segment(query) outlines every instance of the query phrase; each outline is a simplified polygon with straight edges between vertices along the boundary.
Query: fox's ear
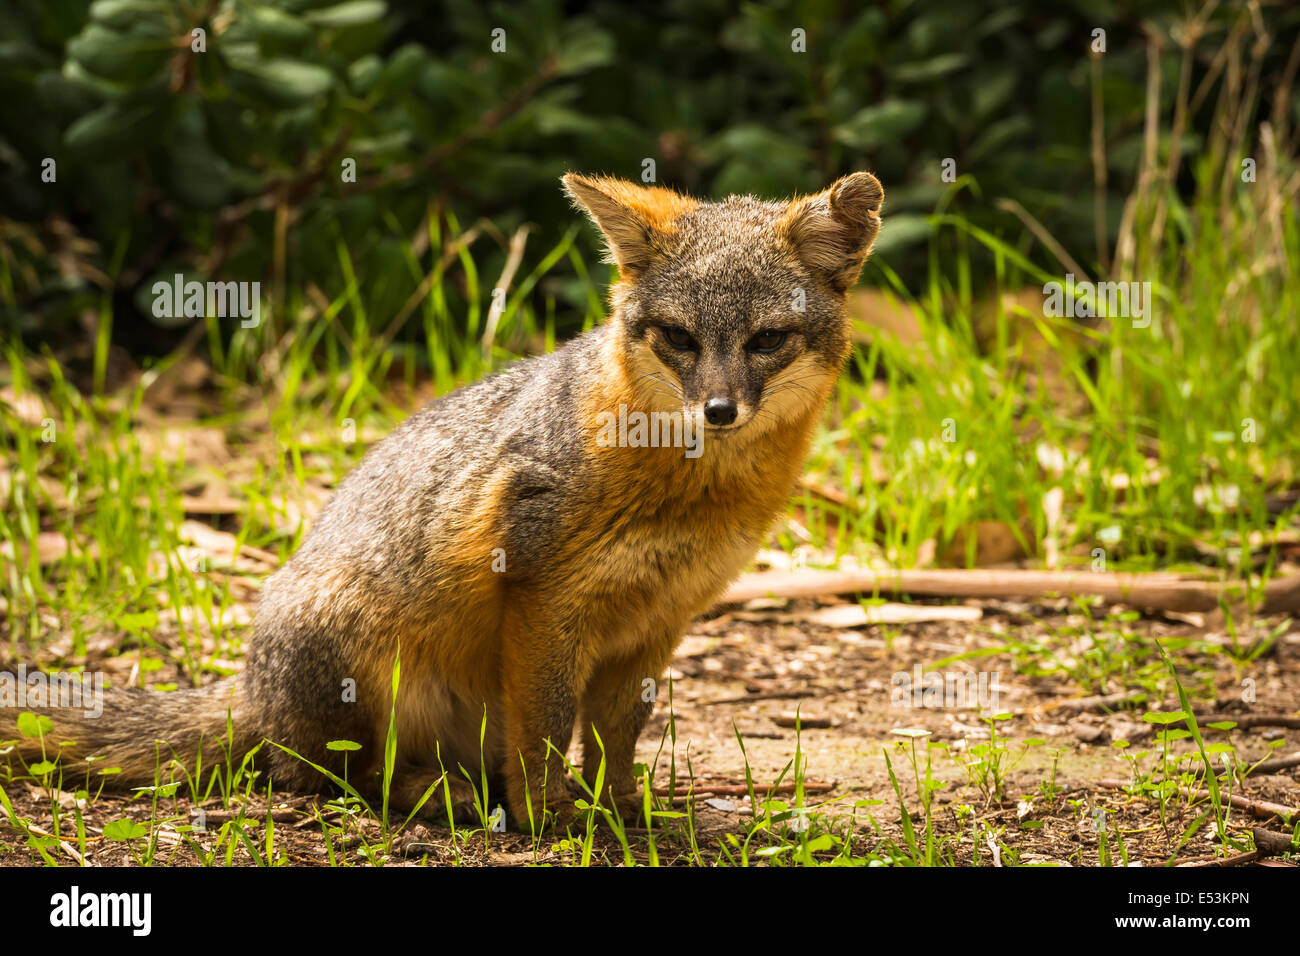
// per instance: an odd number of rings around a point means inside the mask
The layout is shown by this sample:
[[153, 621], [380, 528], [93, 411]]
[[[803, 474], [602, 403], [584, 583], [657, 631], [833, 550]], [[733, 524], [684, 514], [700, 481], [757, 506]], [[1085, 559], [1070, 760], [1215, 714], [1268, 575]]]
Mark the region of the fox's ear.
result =
[[841, 178], [826, 190], [811, 196], [791, 201], [780, 226], [787, 239], [808, 266], [825, 275], [830, 285], [838, 292], [844, 292], [854, 284], [880, 229], [879, 211], [883, 200], [883, 189], [875, 177], [868, 173], [858, 172]]
[[697, 201], [664, 188], [644, 187], [623, 180], [569, 173], [561, 178], [566, 192], [578, 207], [584, 209], [606, 238], [609, 248], [609, 261], [615, 261], [624, 273], [635, 275], [665, 250], [664, 242], [672, 233], [674, 220], [698, 206]]

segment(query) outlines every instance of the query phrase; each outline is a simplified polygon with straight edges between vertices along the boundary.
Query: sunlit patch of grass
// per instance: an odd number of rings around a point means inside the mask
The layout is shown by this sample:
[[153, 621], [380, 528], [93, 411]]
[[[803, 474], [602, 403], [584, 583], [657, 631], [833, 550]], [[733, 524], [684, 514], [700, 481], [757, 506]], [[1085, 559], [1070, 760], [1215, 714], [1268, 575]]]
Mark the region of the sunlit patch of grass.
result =
[[[1014, 247], [950, 215], [936, 216], [937, 243], [950, 252], [919, 296], [911, 295], [884, 262], [868, 264], [914, 313], [921, 346], [863, 327], [872, 344], [856, 352], [835, 402], [830, 431], [818, 444], [809, 469], [831, 478], [850, 495], [838, 553], [867, 546], [864, 558], [884, 556], [905, 565], [917, 560], [926, 544], [951, 545], [958, 530], [984, 520], [1032, 530], [1031, 546], [1048, 532], [1042, 502], [1049, 491], [1060, 488], [1068, 521], [1059, 547], [1083, 565], [1101, 548], [1108, 570], [1197, 567], [1234, 579], [1268, 573], [1277, 560], [1276, 532], [1295, 523], [1297, 505], [1279, 505], [1270, 493], [1296, 481], [1300, 435], [1293, 426], [1300, 412], [1293, 370], [1300, 366], [1300, 340], [1294, 333], [1300, 284], [1265, 277], [1243, 284], [1241, 263], [1220, 254], [1233, 229], [1244, 232], [1255, 207], [1245, 198], [1231, 208], [1226, 226], [1212, 206], [1178, 207], [1178, 220], [1189, 230], [1177, 252], [1140, 266], [1135, 278], [1161, 290], [1149, 328], [1123, 318], [1087, 326], [1073, 319], [1048, 317], [1020, 306], [1008, 312], [997, 292], [1017, 293], [1060, 278], [1033, 267]], [[998, 290], [977, 300], [966, 283], [946, 279], [976, 268], [967, 236], [996, 261]], [[1300, 226], [1289, 216], [1283, 237], [1290, 262], [1300, 257]], [[1240, 321], [1224, 311], [1235, 290], [1251, 320]], [[809, 495], [800, 504], [824, 512], [826, 504]]]

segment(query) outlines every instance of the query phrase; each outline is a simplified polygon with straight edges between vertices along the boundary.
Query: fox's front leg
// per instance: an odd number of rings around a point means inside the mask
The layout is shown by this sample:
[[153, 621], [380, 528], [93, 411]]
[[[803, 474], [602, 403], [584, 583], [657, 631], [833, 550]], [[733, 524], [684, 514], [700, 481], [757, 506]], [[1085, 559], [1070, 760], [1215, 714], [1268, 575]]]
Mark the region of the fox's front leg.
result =
[[[502, 681], [506, 733], [505, 774], [508, 787], [507, 801], [512, 815], [519, 829], [528, 829], [530, 817], [540, 827], [544, 809], [554, 813], [562, 823], [573, 812], [573, 794], [562, 758], [570, 743], [577, 710], [577, 642], [562, 624], [538, 608], [538, 603], [522, 598], [511, 601], [513, 606], [506, 611], [502, 636]], [[520, 608], [529, 608], [526, 616]]]
[[676, 641], [666, 639], [633, 655], [604, 662], [597, 667], [588, 682], [582, 699], [583, 777], [589, 786], [595, 787], [602, 758], [605, 766], [602, 800], [617, 802], [624, 815], [640, 806], [633, 769], [636, 743], [653, 709], [662, 684], [662, 675], [671, 659]]

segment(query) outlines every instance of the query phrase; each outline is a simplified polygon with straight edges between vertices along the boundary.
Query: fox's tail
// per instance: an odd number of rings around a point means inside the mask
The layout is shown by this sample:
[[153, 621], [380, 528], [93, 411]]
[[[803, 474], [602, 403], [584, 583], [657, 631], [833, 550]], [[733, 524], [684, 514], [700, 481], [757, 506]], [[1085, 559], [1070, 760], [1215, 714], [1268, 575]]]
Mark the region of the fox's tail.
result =
[[[39, 761], [57, 762], [66, 781], [89, 771], [94, 787], [101, 781], [108, 790], [172, 780], [168, 768], [178, 761], [192, 774], [199, 765], [205, 778], [210, 768], [225, 765], [228, 755], [237, 767], [244, 756], [261, 738], [253, 732], [245, 693], [237, 678], [229, 678], [204, 687], [166, 693], [133, 688], [94, 688], [84, 681], [78, 692], [69, 695], [67, 684], [58, 685], [51, 679], [39, 687], [19, 686], [22, 699], [13, 707], [8, 699], [0, 703], [0, 758], [4, 755], [8, 741], [18, 741], [7, 754], [12, 770], [20, 771], [15, 755], [28, 767]], [[101, 777], [100, 771], [118, 769]]]

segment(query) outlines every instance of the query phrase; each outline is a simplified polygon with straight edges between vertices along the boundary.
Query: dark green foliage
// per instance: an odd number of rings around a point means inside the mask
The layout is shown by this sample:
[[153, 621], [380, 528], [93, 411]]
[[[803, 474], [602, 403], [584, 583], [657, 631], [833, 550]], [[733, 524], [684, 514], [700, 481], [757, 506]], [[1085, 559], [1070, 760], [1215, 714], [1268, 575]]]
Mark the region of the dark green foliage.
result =
[[[527, 2], [332, 0], [14, 0], [0, 9], [0, 312], [8, 328], [50, 333], [109, 293], [121, 324], [141, 308], [156, 277], [261, 279], [273, 292], [315, 286], [332, 299], [346, 287], [338, 249], [345, 247], [374, 312], [398, 312], [429, 265], [412, 263], [400, 250], [432, 213], [442, 229], [450, 212], [464, 228], [483, 216], [506, 235], [525, 221], [539, 225], [525, 268], [572, 222], [556, 183], [570, 167], [638, 178], [653, 159], [658, 181], [704, 194], [809, 192], [849, 169], [873, 169], [887, 186], [888, 216], [877, 257], [907, 277], [924, 264], [927, 215], [951, 186], [939, 176], [946, 157], [979, 187], [960, 196], [963, 213], [979, 225], [1015, 238], [1023, 227], [991, 200], [1011, 196], [1031, 211], [1082, 262], [1094, 259], [1089, 47], [1094, 27], [1107, 29], [1104, 83], [1112, 235], [1139, 157], [1146, 68], [1145, 20], [1168, 27], [1181, 5], [954, 1], [880, 4], [797, 2], [740, 5], [682, 0], [653, 4]], [[1272, 55], [1283, 63], [1298, 14], [1267, 6], [1263, 19], [1277, 34]], [[579, 285], [549, 275], [535, 294], [579, 304]], [[1161, 107], [1174, 102], [1179, 51], [1165, 49]], [[57, 161], [57, 183], [40, 180], [45, 158]], [[206, 30], [206, 52], [191, 51], [194, 28]], [[806, 53], [792, 51], [794, 30], [806, 30]], [[356, 183], [342, 181], [345, 159], [356, 162]], [[1184, 149], [1194, 153], [1200, 140], [1193, 121]], [[497, 28], [505, 30], [505, 52], [490, 48]], [[277, 249], [277, 208], [282, 214], [284, 248]]]

